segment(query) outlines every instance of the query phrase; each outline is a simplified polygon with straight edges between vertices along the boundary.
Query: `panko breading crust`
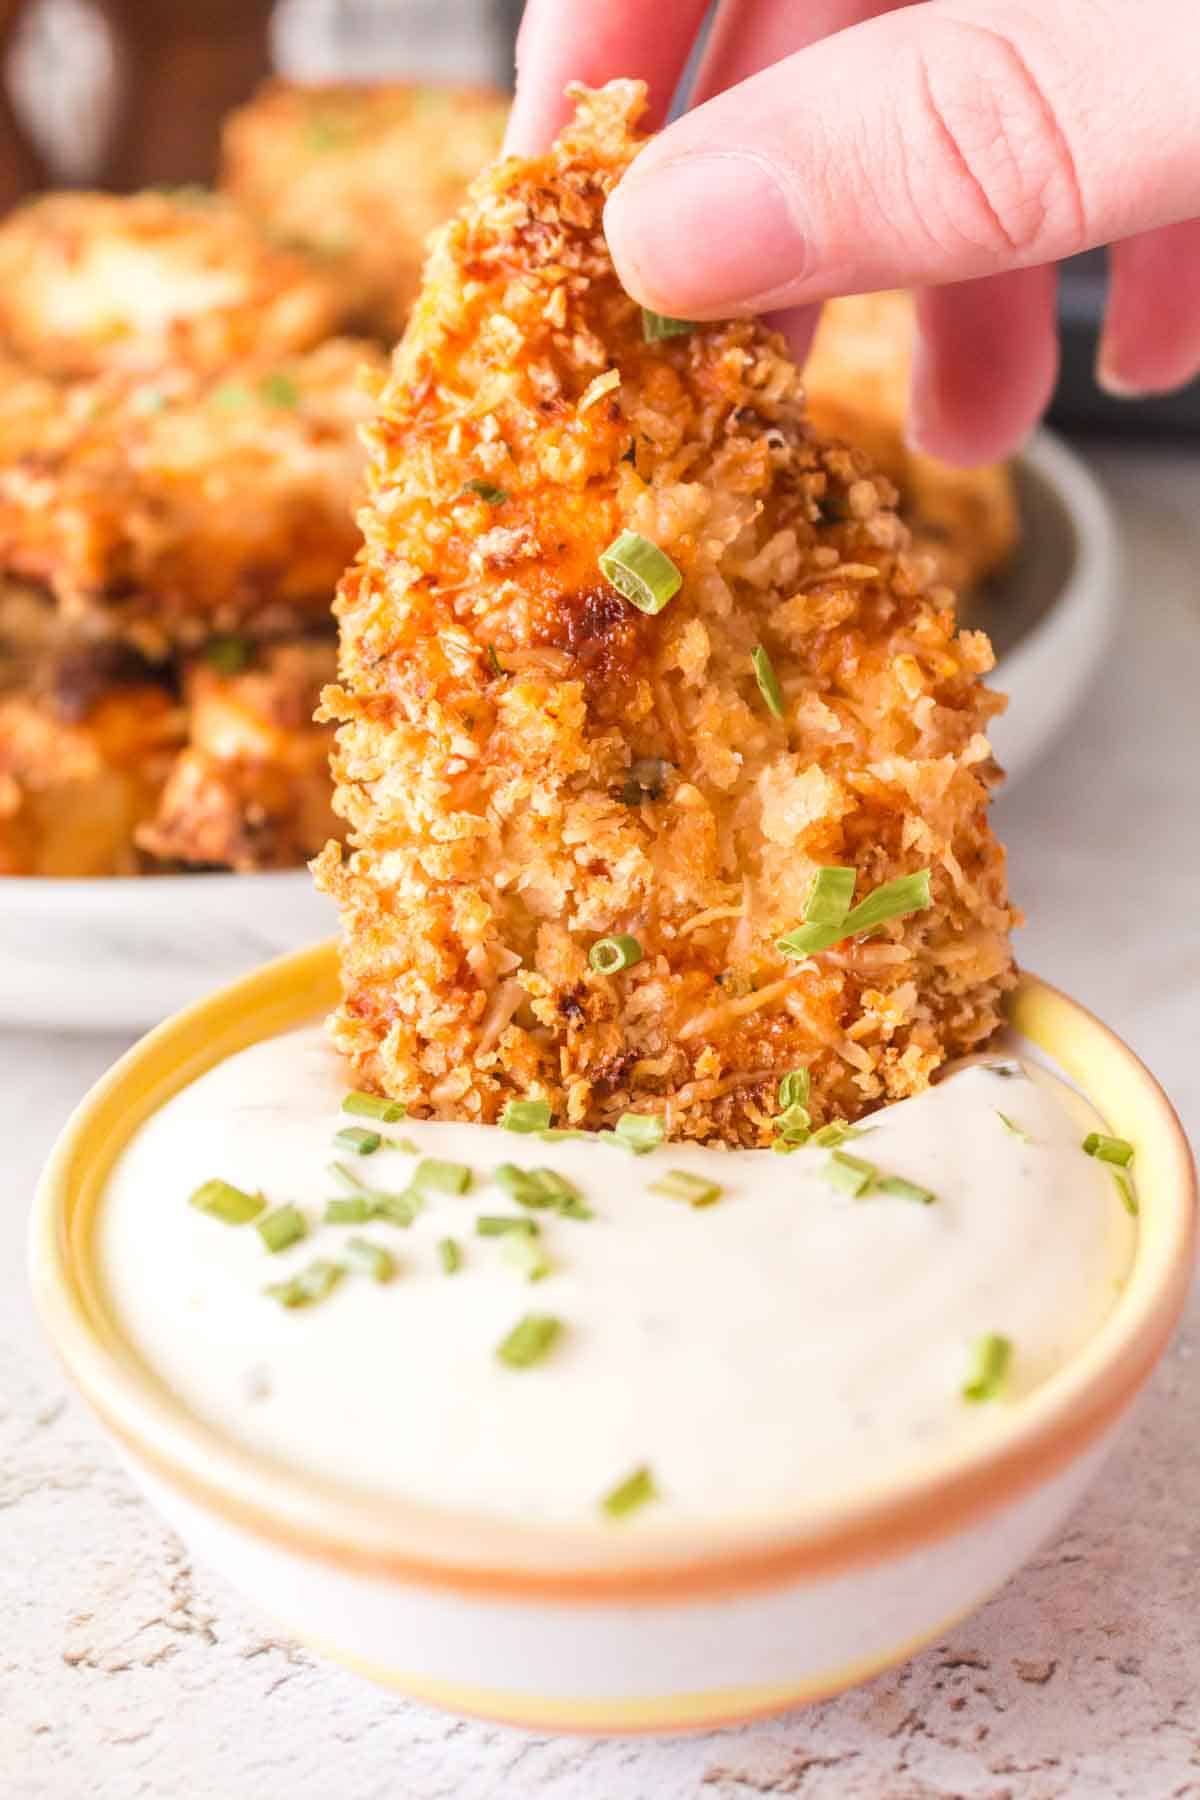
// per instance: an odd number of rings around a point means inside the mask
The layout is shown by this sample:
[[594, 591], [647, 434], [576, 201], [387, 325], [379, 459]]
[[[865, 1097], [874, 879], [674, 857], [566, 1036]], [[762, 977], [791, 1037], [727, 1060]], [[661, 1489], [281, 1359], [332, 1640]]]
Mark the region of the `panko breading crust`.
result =
[[81, 192], [52, 193], [19, 207], [0, 224], [0, 346], [38, 371], [58, 377], [86, 377], [114, 369], [149, 370], [173, 361], [211, 369], [254, 354], [280, 356], [310, 348], [334, 331], [343, 306], [334, 277], [301, 254], [269, 242], [250, 219], [224, 199], [198, 190], [177, 195], [150, 191], [128, 196]]
[[330, 595], [360, 539], [353, 516], [365, 461], [357, 432], [373, 405], [359, 372], [383, 369], [378, 350], [358, 340], [333, 340], [299, 357], [250, 361], [209, 376], [177, 364], [139, 382], [119, 376], [63, 388], [34, 376], [0, 382], [0, 573], [45, 585], [69, 622], [170, 642], [198, 642], [212, 632], [248, 627], [277, 634], [328, 614]]
[[912, 534], [913, 548], [932, 557], [936, 579], [956, 588], [961, 599], [1004, 565], [1016, 547], [1020, 523], [1011, 473], [1003, 462], [967, 468], [950, 465], [909, 447], [906, 436], [915, 316], [910, 295], [901, 292], [884, 292], [840, 298], [825, 305], [803, 377], [810, 421], [819, 435], [842, 439], [862, 449], [899, 490], [899, 509]]
[[428, 235], [460, 206], [470, 181], [499, 151], [508, 103], [502, 96], [481, 90], [404, 85], [296, 84], [274, 79], [227, 121], [223, 136], [223, 186], [267, 231], [317, 256], [337, 279], [349, 326], [396, 340], [418, 288]]
[[[331, 1029], [361, 1080], [433, 1116], [495, 1119], [510, 1096], [544, 1094], [561, 1123], [606, 1126], [627, 1109], [661, 1114], [671, 1135], [753, 1145], [770, 1142], [780, 1075], [808, 1066], [816, 1122], [918, 1091], [946, 1058], [971, 1050], [992, 1033], [1011, 973], [1004, 857], [986, 821], [993, 767], [984, 728], [1001, 703], [979, 683], [992, 655], [981, 635], [957, 634], [949, 593], [927, 591], [883, 481], [858, 452], [817, 444], [805, 423], [799, 380], [779, 338], [750, 321], [712, 326], [648, 346], [638, 310], [618, 285], [601, 230], [603, 202], [637, 150], [642, 85], [621, 81], [579, 99], [576, 119], [545, 157], [497, 163], [439, 239], [373, 429], [364, 550], [340, 588], [341, 682], [325, 698], [340, 727], [334, 770], [353, 849], [326, 848], [316, 874], [342, 907], [344, 999]], [[860, 897], [898, 874], [932, 869], [933, 907], [802, 963], [785, 961], [774, 941], [802, 919], [815, 867], [854, 864]], [[601, 577], [596, 558], [625, 527], [652, 539], [682, 570], [682, 590], [656, 617], [637, 611]], [[616, 977], [589, 968], [589, 946], [612, 932], [636, 936], [645, 958]], [[750, 659], [758, 643], [770, 650], [786, 704], [782, 723], [763, 704]], [[468, 481], [503, 490], [493, 504]]]

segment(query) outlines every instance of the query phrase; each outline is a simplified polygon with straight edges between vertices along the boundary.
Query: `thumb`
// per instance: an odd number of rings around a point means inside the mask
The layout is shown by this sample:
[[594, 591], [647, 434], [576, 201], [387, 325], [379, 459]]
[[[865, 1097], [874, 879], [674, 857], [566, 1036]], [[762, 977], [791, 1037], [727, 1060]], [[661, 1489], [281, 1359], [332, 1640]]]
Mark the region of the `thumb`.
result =
[[1200, 213], [1200, 89], [1194, 80], [1189, 0], [1140, 0], [1132, 32], [1128, 0], [1063, 0], [1036, 8], [1013, 0], [933, 0], [847, 29], [770, 67], [677, 121], [640, 155], [609, 201], [605, 227], [620, 276], [634, 297], [664, 314], [700, 318], [794, 306], [850, 291], [942, 284], [1048, 262], [1091, 246]]

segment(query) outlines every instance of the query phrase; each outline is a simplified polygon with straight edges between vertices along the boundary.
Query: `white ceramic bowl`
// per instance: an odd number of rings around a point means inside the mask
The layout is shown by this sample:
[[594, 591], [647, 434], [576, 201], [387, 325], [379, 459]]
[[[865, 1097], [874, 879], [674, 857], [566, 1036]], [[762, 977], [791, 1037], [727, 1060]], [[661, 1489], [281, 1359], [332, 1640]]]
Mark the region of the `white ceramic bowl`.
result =
[[44, 1174], [32, 1228], [32, 1278], [39, 1311], [60, 1356], [150, 1497], [194, 1549], [294, 1636], [380, 1681], [455, 1710], [548, 1730], [663, 1731], [735, 1721], [833, 1693], [901, 1660], [986, 1598], [1060, 1525], [1102, 1460], [1122, 1417], [1164, 1348], [1186, 1294], [1193, 1259], [1195, 1179], [1185, 1138], [1164, 1095], [1130, 1050], [1074, 1002], [1027, 976], [1012, 1001], [1013, 1028], [1089, 1095], [1110, 1128], [1136, 1145], [1140, 1220], [1133, 1270], [1110, 1316], [1081, 1353], [1025, 1401], [1005, 1412], [991, 1441], [861, 1495], [855, 1506], [815, 1509], [802, 1497], [766, 1528], [682, 1526], [670, 1541], [611, 1531], [526, 1528], [377, 1498], [293, 1472], [192, 1415], [126, 1342], [97, 1276], [91, 1227], [112, 1161], [140, 1122], [182, 1086], [233, 1052], [312, 1017], [335, 997], [335, 953], [327, 945], [280, 961], [158, 1028], [97, 1085], [68, 1124]]

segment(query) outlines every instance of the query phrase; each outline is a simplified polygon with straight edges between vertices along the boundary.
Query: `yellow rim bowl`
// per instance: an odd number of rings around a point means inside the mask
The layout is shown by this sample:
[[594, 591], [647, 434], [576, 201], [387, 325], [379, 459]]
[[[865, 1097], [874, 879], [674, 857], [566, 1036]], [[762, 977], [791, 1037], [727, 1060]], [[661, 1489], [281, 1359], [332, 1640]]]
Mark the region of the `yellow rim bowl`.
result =
[[1130, 1278], [1106, 1322], [1076, 1357], [1022, 1404], [993, 1442], [859, 1497], [852, 1509], [797, 1510], [761, 1524], [682, 1528], [666, 1543], [577, 1530], [528, 1528], [388, 1501], [303, 1477], [231, 1440], [187, 1410], [124, 1340], [97, 1281], [91, 1238], [96, 1207], [114, 1160], [142, 1121], [198, 1075], [250, 1044], [305, 1022], [333, 1004], [337, 995], [336, 946], [327, 944], [279, 959], [161, 1025], [135, 1046], [90, 1092], [68, 1122], [45, 1170], [35, 1202], [31, 1244], [32, 1284], [42, 1321], [77, 1387], [134, 1460], [219, 1517], [296, 1552], [377, 1577], [496, 1597], [623, 1604], [710, 1596], [817, 1577], [896, 1555], [962, 1528], [1045, 1480], [1083, 1452], [1128, 1405], [1162, 1353], [1185, 1300], [1195, 1251], [1196, 1178], [1188, 1143], [1168, 1099], [1132, 1051], [1080, 1005], [1032, 976], [1023, 975], [1009, 1002], [1010, 1024], [1088, 1096], [1114, 1132], [1134, 1143], [1140, 1209], [1138, 1243]]

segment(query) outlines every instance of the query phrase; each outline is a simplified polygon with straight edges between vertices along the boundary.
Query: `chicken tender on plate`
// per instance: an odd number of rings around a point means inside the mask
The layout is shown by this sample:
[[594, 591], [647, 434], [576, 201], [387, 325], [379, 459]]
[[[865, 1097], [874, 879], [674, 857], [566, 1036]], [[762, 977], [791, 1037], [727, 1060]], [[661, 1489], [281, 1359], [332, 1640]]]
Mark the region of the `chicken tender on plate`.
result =
[[[297, 866], [314, 854], [337, 825], [331, 810], [330, 731], [312, 720], [321, 689], [332, 673], [336, 654], [331, 641], [312, 640], [265, 647], [243, 667], [223, 671], [210, 661], [200, 661], [188, 672], [183, 686], [188, 715], [188, 746], [171, 767], [155, 816], [138, 830], [137, 843], [150, 856], [172, 862], [224, 867], [240, 871]], [[215, 642], [209, 653], [214, 659], [223, 647]]]
[[1019, 522], [1011, 473], [1004, 463], [962, 469], [910, 448], [905, 439], [915, 324], [911, 296], [900, 291], [841, 298], [825, 305], [803, 377], [810, 418], [819, 435], [842, 439], [867, 453], [877, 470], [891, 478], [899, 493], [898, 507], [912, 534], [913, 548], [932, 556], [936, 579], [954, 587], [962, 599], [1004, 566], [1018, 542]]
[[357, 431], [373, 405], [359, 372], [383, 369], [377, 350], [356, 340], [333, 340], [300, 357], [254, 361], [211, 376], [175, 365], [139, 382], [116, 377], [62, 389], [44, 380], [0, 381], [0, 574], [45, 585], [69, 622], [136, 635], [146, 648], [200, 641], [212, 632], [245, 629], [276, 635], [327, 615], [334, 586], [360, 540], [354, 517], [364, 459]]
[[245, 214], [220, 196], [189, 190], [177, 195], [150, 191], [128, 196], [81, 192], [53, 193], [20, 206], [0, 224], [0, 345], [33, 368], [57, 377], [86, 377], [113, 369], [146, 370], [181, 360], [197, 368], [216, 368], [251, 355], [279, 356], [310, 348], [332, 333], [343, 307], [333, 276], [300, 253], [271, 243]]
[[[975, 1048], [993, 1032], [1012, 973], [1003, 851], [990, 831], [988, 722], [1002, 704], [979, 681], [993, 659], [982, 635], [956, 632], [950, 593], [931, 589], [891, 503], [895, 492], [860, 453], [815, 439], [782, 340], [751, 321], [679, 330], [643, 316], [617, 283], [602, 233], [602, 205], [639, 147], [640, 83], [618, 82], [579, 97], [576, 118], [545, 157], [498, 162], [438, 239], [372, 433], [364, 550], [340, 588], [341, 676], [325, 703], [340, 726], [334, 768], [351, 848], [327, 847], [316, 872], [342, 908], [344, 998], [332, 1030], [361, 1080], [432, 1116], [495, 1119], [513, 1096], [544, 1096], [561, 1126], [609, 1127], [626, 1111], [659, 1115], [670, 1136], [757, 1146], [773, 1141], [783, 1075], [807, 1070], [811, 1121], [845, 1117], [921, 1089], [946, 1059]], [[813, 881], [824, 867], [853, 872], [856, 904], [908, 877], [844, 925], [846, 876]]]
[[307, 85], [275, 80], [227, 121], [223, 139], [223, 186], [267, 231], [317, 257], [337, 279], [350, 325], [392, 341], [400, 334], [418, 288], [428, 235], [462, 203], [468, 183], [499, 150], [508, 103], [502, 96], [479, 90], [401, 85]]

